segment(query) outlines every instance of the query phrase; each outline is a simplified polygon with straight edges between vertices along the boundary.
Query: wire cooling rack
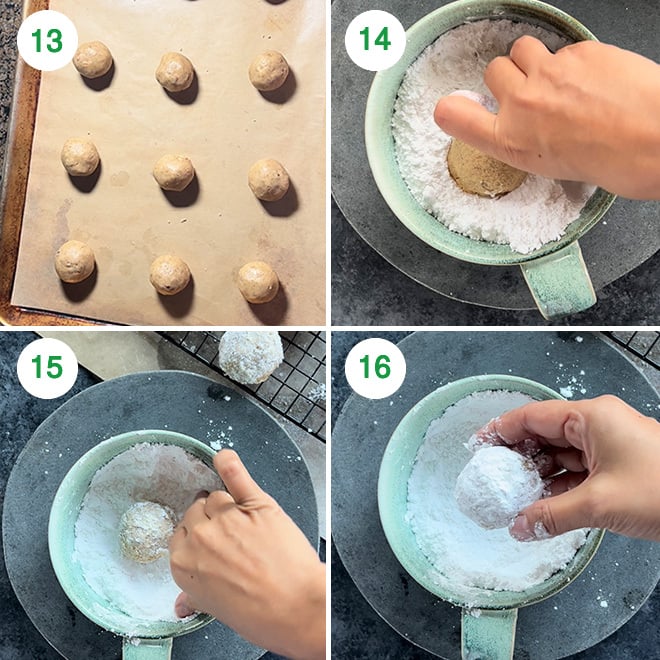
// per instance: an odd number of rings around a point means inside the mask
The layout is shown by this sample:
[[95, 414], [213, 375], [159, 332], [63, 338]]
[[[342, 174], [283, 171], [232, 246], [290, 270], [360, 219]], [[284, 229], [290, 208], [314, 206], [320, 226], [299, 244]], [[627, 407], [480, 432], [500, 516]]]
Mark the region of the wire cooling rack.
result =
[[[243, 385], [235, 383], [240, 388], [249, 392], [265, 405], [322, 441], [326, 440], [326, 394], [325, 390], [326, 376], [326, 349], [325, 332], [288, 331], [279, 333], [283, 343], [284, 361], [266, 381], [258, 385]], [[218, 373], [223, 374], [217, 362], [219, 340], [224, 332], [196, 331], [162, 331], [161, 335], [193, 356]]]
[[660, 332], [654, 331], [609, 331], [604, 333], [616, 343], [633, 354], [647, 364], [656, 369], [660, 369]]

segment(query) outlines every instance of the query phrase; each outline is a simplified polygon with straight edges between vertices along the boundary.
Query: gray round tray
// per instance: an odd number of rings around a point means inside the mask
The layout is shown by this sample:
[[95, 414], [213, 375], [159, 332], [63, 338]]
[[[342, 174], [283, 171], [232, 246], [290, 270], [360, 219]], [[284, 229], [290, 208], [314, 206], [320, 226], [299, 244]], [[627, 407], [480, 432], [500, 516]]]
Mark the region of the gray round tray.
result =
[[[657, 413], [658, 395], [635, 367], [616, 351], [592, 335], [572, 333], [417, 332], [399, 342], [407, 363], [406, 379], [398, 392], [389, 399], [373, 401], [352, 395], [346, 403], [333, 430], [332, 487], [332, 533], [339, 554], [354, 583], [375, 611], [405, 639], [446, 660], [460, 659], [460, 610], [423, 589], [406, 573], [392, 553], [380, 525], [377, 501], [377, 478], [382, 455], [393, 430], [414, 404], [434, 389], [459, 378], [483, 373], [508, 373], [533, 379], [555, 389], [572, 385], [586, 391], [578, 397], [590, 398], [608, 392], [619, 396], [641, 411]], [[600, 548], [587, 569], [569, 586], [550, 599], [519, 610], [515, 659], [538, 660], [561, 658], [590, 647], [607, 637], [636, 613], [654, 589], [660, 575], [660, 544], [607, 533]]]
[[[319, 547], [317, 513], [312, 483], [303, 458], [284, 430], [270, 415], [238, 393], [204, 377], [184, 372], [161, 371], [131, 375], [104, 382], [89, 388], [67, 401], [39, 426], [19, 456], [8, 481], [3, 510], [3, 539], [6, 568], [19, 601], [38, 630], [61, 655], [72, 660], [81, 658], [112, 659], [122, 656], [120, 639], [96, 625], [79, 612], [62, 591], [50, 563], [47, 541], [48, 520], [53, 497], [66, 472], [88, 450], [102, 440], [127, 431], [142, 429], [165, 429], [182, 433], [206, 442], [221, 440], [220, 431], [228, 436], [256, 481], [281, 504], [314, 546]], [[215, 621], [202, 629], [174, 639], [173, 659], [258, 658], [265, 652], [247, 642], [229, 628]]]
[[[360, 68], [351, 61], [345, 51], [343, 37], [350, 21], [359, 13], [374, 8], [370, 0], [335, 0], [332, 5], [332, 189], [337, 204], [348, 221], [366, 242], [389, 262], [414, 280], [437, 292], [456, 300], [502, 309], [536, 309], [519, 267], [489, 267], [464, 262], [442, 254], [418, 239], [394, 216], [380, 194], [370, 172], [364, 142], [364, 112], [373, 74]], [[660, 203], [618, 199], [600, 223], [581, 239], [580, 243], [594, 286], [598, 290], [632, 270], [656, 253], [660, 247]], [[625, 3], [590, 0], [553, 0], [553, 4], [581, 21], [600, 39], [640, 53], [656, 61], [660, 61], [660, 5], [638, 0]], [[444, 0], [420, 0], [413, 3], [406, 0], [389, 0], [378, 7], [397, 16], [406, 29], [423, 16], [448, 2]]]

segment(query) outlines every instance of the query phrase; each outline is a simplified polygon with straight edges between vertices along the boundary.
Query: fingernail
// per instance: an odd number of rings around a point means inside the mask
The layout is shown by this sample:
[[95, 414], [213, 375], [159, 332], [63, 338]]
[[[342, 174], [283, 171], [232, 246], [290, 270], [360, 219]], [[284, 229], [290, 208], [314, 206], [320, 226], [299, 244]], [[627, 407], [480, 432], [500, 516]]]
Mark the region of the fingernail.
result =
[[551, 537], [549, 533], [542, 522], [538, 521], [532, 526], [527, 518], [524, 514], [519, 514], [512, 522], [509, 526], [509, 532], [513, 538], [521, 542], [526, 542], [547, 539]]
[[177, 617], [181, 618], [185, 618], [195, 613], [195, 611], [188, 605], [187, 598], [186, 594], [182, 592], [177, 598], [175, 602], [175, 612]]
[[199, 490], [196, 494], [194, 499], [195, 501], [201, 498], [205, 498], [209, 496], [209, 491], [203, 490]]

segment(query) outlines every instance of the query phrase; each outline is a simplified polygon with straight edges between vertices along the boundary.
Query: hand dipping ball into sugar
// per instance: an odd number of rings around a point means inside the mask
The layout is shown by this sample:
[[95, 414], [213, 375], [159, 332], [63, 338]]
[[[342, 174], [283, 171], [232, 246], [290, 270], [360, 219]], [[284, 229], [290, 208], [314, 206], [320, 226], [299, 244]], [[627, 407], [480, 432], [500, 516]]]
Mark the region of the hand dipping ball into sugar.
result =
[[90, 79], [98, 78], [106, 74], [112, 66], [113, 60], [112, 56], [106, 45], [99, 41], [92, 41], [81, 44], [74, 55], [73, 59], [73, 63], [78, 72], [84, 77]]
[[282, 86], [289, 74], [289, 67], [287, 62], [283, 55], [277, 51], [269, 50], [258, 55], [250, 64], [248, 73], [250, 81], [255, 88], [261, 91], [273, 91]]
[[274, 299], [278, 292], [279, 288], [279, 280], [277, 275], [270, 265], [264, 262], [258, 261], [246, 263], [239, 271], [238, 276], [238, 286], [241, 293], [248, 302], [255, 304], [267, 303]]
[[276, 160], [272, 159], [263, 159], [254, 163], [251, 167], [248, 173], [248, 185], [256, 197], [260, 200], [270, 202], [280, 200], [288, 191], [290, 184], [289, 176], [283, 165]]
[[134, 504], [122, 515], [119, 525], [119, 542], [122, 554], [125, 558], [141, 563], [150, 563], [165, 555], [168, 549], [169, 540], [173, 534], [176, 524], [175, 513], [169, 508], [153, 502], [143, 501]]
[[72, 176], [88, 176], [94, 173], [99, 165], [100, 159], [99, 154], [94, 144], [91, 140], [84, 138], [70, 138], [65, 143], [61, 152], [61, 161], [68, 174]]
[[95, 264], [95, 258], [92, 249], [84, 243], [76, 240], [72, 240], [63, 244], [57, 251], [55, 257], [55, 268], [59, 277], [63, 282], [70, 283], [78, 283], [88, 278], [94, 270]]
[[185, 289], [189, 284], [191, 277], [191, 273], [189, 267], [183, 260], [176, 256], [170, 255], [161, 255], [152, 262], [150, 269], [150, 282], [160, 295], [176, 295]]
[[220, 340], [217, 360], [220, 367], [229, 378], [241, 384], [258, 384], [263, 382], [274, 372], [284, 359], [281, 339], [278, 333], [273, 331], [226, 331]]
[[190, 60], [182, 54], [174, 52], [169, 52], [163, 55], [156, 71], [156, 79], [163, 88], [170, 92], [175, 93], [183, 91], [189, 88], [193, 81], [194, 77], [194, 68]]
[[186, 157], [177, 155], [167, 154], [159, 159], [154, 166], [153, 171], [153, 175], [158, 184], [163, 190], [179, 192], [183, 191], [192, 181], [195, 175], [195, 171], [191, 160]]
[[454, 493], [457, 505], [461, 512], [486, 529], [494, 529], [507, 527], [520, 511], [541, 497], [545, 486], [533, 463], [518, 453], [506, 447], [496, 446], [478, 450], [466, 465], [457, 478]]

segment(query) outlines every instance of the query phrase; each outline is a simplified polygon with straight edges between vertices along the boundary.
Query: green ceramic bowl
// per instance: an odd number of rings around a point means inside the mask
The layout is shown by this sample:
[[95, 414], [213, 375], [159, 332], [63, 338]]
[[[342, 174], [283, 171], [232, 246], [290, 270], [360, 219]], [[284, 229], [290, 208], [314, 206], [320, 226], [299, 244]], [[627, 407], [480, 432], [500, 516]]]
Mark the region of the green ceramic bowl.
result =
[[[591, 530], [584, 545], [580, 548], [567, 567], [540, 584], [520, 592], [479, 589], [454, 583], [451, 577], [432, 565], [419, 548], [406, 517], [407, 507], [407, 484], [418, 452], [430, 423], [442, 415], [447, 408], [474, 392], [490, 390], [506, 390], [524, 393], [537, 400], [562, 399], [560, 395], [545, 386], [523, 378], [503, 375], [485, 375], [462, 379], [446, 385], [431, 393], [415, 405], [401, 421], [390, 438], [381, 463], [378, 484], [378, 503], [381, 522], [390, 547], [403, 567], [419, 584], [432, 593], [463, 608], [462, 633], [463, 645], [478, 657], [494, 660], [511, 657], [514, 642], [517, 608], [537, 602], [555, 594], [578, 576], [594, 555], [604, 534], [603, 530]], [[479, 617], [470, 614], [475, 608], [479, 610]]]
[[508, 246], [472, 239], [452, 231], [436, 218], [424, 210], [411, 194], [399, 171], [391, 129], [391, 119], [397, 94], [405, 73], [425, 48], [446, 32], [465, 23], [485, 19], [505, 19], [537, 25], [568, 37], [571, 41], [595, 40], [595, 36], [575, 19], [556, 8], [536, 0], [460, 0], [444, 6], [425, 16], [406, 31], [407, 42], [404, 54], [394, 66], [375, 75], [368, 98], [365, 117], [365, 140], [370, 167], [381, 194], [397, 218], [417, 237], [441, 252], [462, 260], [485, 265], [520, 265], [541, 312], [549, 319], [585, 309], [595, 303], [596, 298], [576, 240], [597, 223], [614, 201], [615, 196], [601, 189], [596, 190], [578, 217], [569, 226], [561, 238], [525, 255], [515, 252]]
[[113, 437], [98, 444], [82, 456], [66, 474], [54, 498], [49, 519], [48, 540], [51, 561], [56, 575], [66, 595], [83, 614], [100, 626], [123, 637], [123, 657], [130, 660], [164, 660], [170, 658], [172, 646], [172, 638], [196, 630], [212, 621], [213, 617], [200, 613], [186, 622], [151, 622], [132, 618], [118, 608], [116, 604], [100, 596], [90, 588], [82, 576], [80, 564], [73, 559], [74, 551], [74, 531], [80, 508], [94, 474], [113, 458], [139, 443], [159, 443], [179, 446], [212, 468], [215, 451], [205, 444], [185, 435], [161, 430], [147, 430], [126, 433]]

